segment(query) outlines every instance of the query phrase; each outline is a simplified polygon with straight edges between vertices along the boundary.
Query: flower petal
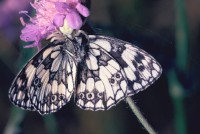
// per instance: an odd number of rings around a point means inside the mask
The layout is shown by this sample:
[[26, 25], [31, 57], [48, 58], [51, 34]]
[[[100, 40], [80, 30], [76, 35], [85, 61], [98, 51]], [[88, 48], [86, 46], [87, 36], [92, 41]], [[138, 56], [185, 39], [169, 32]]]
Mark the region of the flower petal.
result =
[[76, 5], [76, 8], [80, 14], [84, 16], [84, 17], [88, 17], [90, 14], [89, 10], [88, 9], [88, 8], [83, 5], [79, 3]]
[[26, 41], [33, 41], [37, 39], [38, 37], [39, 35], [40, 37], [40, 33], [39, 30], [37, 26], [33, 24], [27, 24], [25, 28], [23, 30], [22, 28], [21, 35], [20, 36], [21, 40]]
[[63, 26], [65, 17], [65, 15], [57, 14], [54, 16], [53, 22], [56, 27], [60, 27]]
[[24, 46], [24, 48], [29, 48], [38, 47], [42, 46], [39, 44], [39, 40], [38, 42], [33, 42], [35, 43]]
[[67, 3], [63, 2], [55, 2], [55, 7], [57, 11], [61, 13], [71, 10], [71, 8]]
[[33, 42], [32, 44], [25, 46], [25, 48], [38, 47], [40, 47], [40, 40], [43, 38], [40, 31], [42, 30], [39, 30], [38, 26], [37, 26], [33, 24], [27, 24], [24, 29], [22, 29], [20, 37], [21, 39], [22, 40], [26, 42]]
[[66, 19], [68, 22], [69, 26], [73, 29], [80, 29], [82, 25], [82, 21], [79, 14], [75, 11], [72, 12], [66, 15]]

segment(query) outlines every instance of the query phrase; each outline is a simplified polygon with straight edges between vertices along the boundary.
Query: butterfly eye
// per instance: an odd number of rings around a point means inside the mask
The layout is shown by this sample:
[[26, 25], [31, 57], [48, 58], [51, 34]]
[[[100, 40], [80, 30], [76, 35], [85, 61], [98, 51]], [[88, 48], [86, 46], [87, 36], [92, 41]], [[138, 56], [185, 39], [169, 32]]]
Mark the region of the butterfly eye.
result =
[[87, 93], [87, 99], [90, 100], [94, 99], [94, 93]]

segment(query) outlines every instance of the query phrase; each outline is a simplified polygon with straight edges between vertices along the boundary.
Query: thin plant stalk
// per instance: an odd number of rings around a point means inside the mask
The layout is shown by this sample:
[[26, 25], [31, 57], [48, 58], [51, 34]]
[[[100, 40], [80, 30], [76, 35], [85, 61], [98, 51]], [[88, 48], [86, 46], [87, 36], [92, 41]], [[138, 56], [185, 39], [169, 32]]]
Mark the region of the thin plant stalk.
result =
[[175, 129], [176, 133], [181, 134], [186, 134], [187, 130], [186, 129], [186, 123], [185, 112], [184, 105], [183, 100], [184, 102], [184, 97], [183, 88], [179, 81], [178, 82], [177, 76], [174, 70], [170, 70], [172, 71], [169, 71], [167, 77], [168, 75], [169, 85], [170, 93], [172, 100], [172, 101], [174, 105], [174, 121]]
[[55, 116], [52, 114], [51, 115], [47, 115], [43, 116], [43, 117], [45, 124], [47, 130], [49, 134], [58, 134], [58, 126], [57, 125]]
[[140, 122], [149, 134], [156, 134], [156, 132], [155, 131], [147, 121], [143, 115], [141, 113], [139, 109], [131, 98], [132, 97], [127, 97], [126, 100], [128, 103], [131, 109]]
[[10, 116], [7, 124], [4, 130], [3, 134], [10, 134], [21, 133], [21, 130], [20, 125], [24, 118], [26, 114], [27, 113], [23, 110], [20, 110], [20, 109], [14, 106], [11, 108]]
[[179, 81], [177, 72], [175, 71], [178, 70], [180, 71], [178, 72], [182, 72], [186, 74], [184, 75], [188, 75], [184, 72], [187, 72], [188, 68], [188, 26], [186, 12], [186, 7], [185, 0], [175, 0], [175, 12], [176, 18], [175, 27], [176, 31], [175, 32], [176, 52], [176, 58], [175, 60], [177, 69], [175, 70], [174, 68], [169, 71], [168, 74], [168, 79], [169, 83], [170, 93], [174, 106], [174, 119], [176, 133], [182, 134], [186, 134], [187, 132], [186, 125], [186, 121], [184, 105], [184, 88], [180, 81]]

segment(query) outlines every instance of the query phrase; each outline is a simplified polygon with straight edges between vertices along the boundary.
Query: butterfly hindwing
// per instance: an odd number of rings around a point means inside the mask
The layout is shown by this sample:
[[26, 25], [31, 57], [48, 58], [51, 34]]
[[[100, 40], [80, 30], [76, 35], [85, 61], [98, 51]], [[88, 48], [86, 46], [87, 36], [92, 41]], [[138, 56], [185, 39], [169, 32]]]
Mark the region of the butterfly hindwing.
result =
[[158, 62], [154, 61], [156, 60], [146, 52], [128, 43], [114, 38], [101, 36], [90, 36], [89, 50], [86, 57], [86, 63], [80, 77], [81, 77], [77, 91], [77, 105], [84, 109], [94, 110], [92, 111], [109, 109], [111, 107], [115, 105], [121, 100], [126, 97], [134, 94], [145, 89], [155, 81], [161, 74], [162, 70]]
[[[115, 104], [120, 100], [123, 99], [126, 94], [126, 89], [127, 84], [124, 76], [122, 70], [115, 60], [111, 57], [103, 52], [97, 49], [90, 49], [90, 52], [88, 52], [88, 57], [87, 57], [85, 66], [82, 71], [80, 83], [77, 90], [77, 98], [78, 96], [77, 105], [83, 109], [94, 110], [94, 111], [108, 109]], [[100, 52], [99, 54], [97, 53]]]
[[76, 67], [76, 63], [73, 57], [66, 52], [63, 48], [63, 42], [58, 44], [52, 43], [43, 49], [31, 59], [18, 75], [14, 81], [10, 89], [9, 93], [9, 97], [12, 102], [16, 105], [24, 109], [33, 110], [37, 110], [40, 114], [45, 114], [57, 111], [59, 109], [69, 101], [73, 92], [75, 88]]

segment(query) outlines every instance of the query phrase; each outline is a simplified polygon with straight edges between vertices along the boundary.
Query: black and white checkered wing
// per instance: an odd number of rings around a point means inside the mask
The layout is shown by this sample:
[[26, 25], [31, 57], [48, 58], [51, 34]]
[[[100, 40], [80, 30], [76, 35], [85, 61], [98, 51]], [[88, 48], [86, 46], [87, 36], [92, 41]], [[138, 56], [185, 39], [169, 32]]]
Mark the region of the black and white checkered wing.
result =
[[17, 76], [14, 81], [10, 88], [9, 93], [9, 98], [15, 105], [24, 109], [31, 110], [37, 110], [41, 114], [46, 114], [54, 112], [58, 110], [70, 100], [71, 96], [75, 89], [76, 69], [76, 63], [74, 58], [63, 48], [66, 45], [62, 45], [67, 42], [64, 42], [56, 44], [52, 43], [43, 49], [30, 60], [21, 71]]
[[101, 110], [105, 110], [110, 108], [115, 105], [121, 100], [128, 96], [133, 95], [145, 89], [157, 80], [160, 76], [162, 71], [161, 67], [157, 61], [153, 57], [143, 50], [127, 42], [117, 39], [109, 37], [101, 36], [89, 36], [90, 40], [89, 47], [86, 58], [86, 63], [81, 74], [77, 91], [77, 104], [80, 108], [94, 111]]

